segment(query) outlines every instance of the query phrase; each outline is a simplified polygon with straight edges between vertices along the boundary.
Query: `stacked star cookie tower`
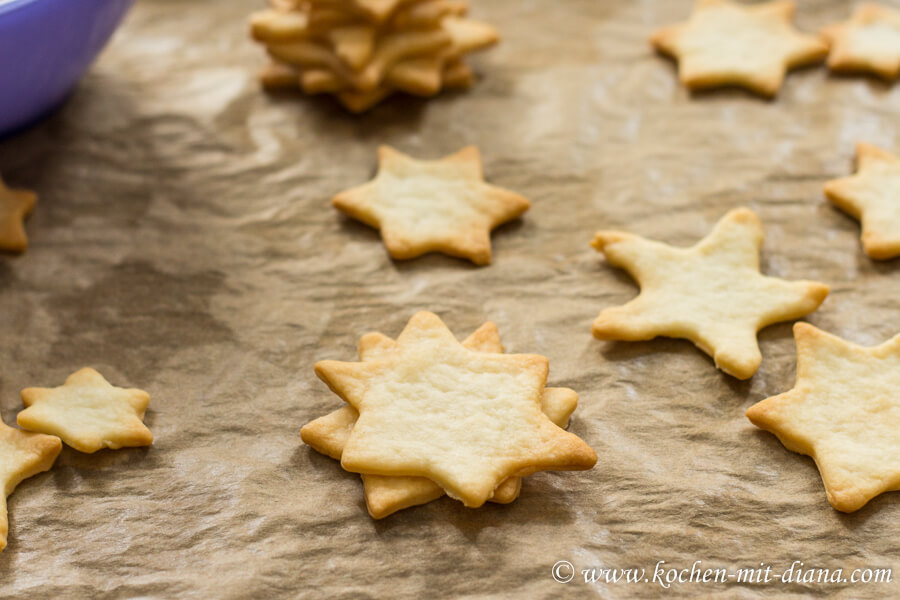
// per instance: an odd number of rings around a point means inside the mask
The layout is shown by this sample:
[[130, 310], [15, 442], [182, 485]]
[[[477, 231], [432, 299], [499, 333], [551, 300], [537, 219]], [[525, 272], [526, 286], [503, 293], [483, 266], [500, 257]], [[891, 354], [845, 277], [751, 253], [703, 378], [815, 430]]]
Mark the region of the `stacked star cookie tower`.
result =
[[359, 362], [321, 361], [315, 365], [316, 374], [348, 404], [305, 425], [301, 430], [302, 440], [316, 450], [340, 461], [343, 469], [361, 474], [367, 507], [372, 518], [380, 519], [402, 509], [430, 502], [447, 494], [473, 509], [488, 502], [508, 504], [519, 496], [522, 477], [541, 470], [583, 470], [593, 468], [598, 456], [583, 440], [565, 430], [579, 397], [572, 389], [545, 387], [548, 371], [547, 358], [537, 355], [506, 355], [495, 324], [487, 322], [460, 344], [436, 314], [423, 312], [414, 315], [396, 340], [379, 333], [366, 334], [359, 342]]
[[474, 81], [472, 70], [462, 61], [465, 54], [495, 44], [499, 38], [497, 30], [490, 25], [465, 18], [468, 8], [464, 0], [271, 0], [272, 7], [251, 16], [251, 35], [265, 45], [273, 62], [262, 71], [261, 82], [266, 89], [298, 88], [307, 94], [332, 94], [351, 112], [364, 112], [396, 91], [426, 97], [434, 96], [445, 88], [468, 88]]

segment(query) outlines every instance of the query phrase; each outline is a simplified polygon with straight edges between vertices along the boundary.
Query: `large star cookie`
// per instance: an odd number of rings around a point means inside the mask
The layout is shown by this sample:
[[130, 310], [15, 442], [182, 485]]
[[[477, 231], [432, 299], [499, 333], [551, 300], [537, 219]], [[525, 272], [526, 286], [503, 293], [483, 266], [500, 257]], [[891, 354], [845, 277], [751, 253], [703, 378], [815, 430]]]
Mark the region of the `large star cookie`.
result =
[[857, 7], [851, 19], [827, 28], [822, 31], [823, 36], [831, 42], [831, 48], [827, 63], [830, 69], [837, 72], [869, 72], [888, 80], [896, 79], [900, 73], [900, 10], [875, 4], [864, 4]]
[[316, 364], [316, 373], [330, 388], [360, 413], [342, 451], [341, 462], [345, 470], [372, 475], [425, 477], [429, 479], [469, 507], [478, 507], [491, 498], [498, 486], [511, 477], [520, 477], [542, 470], [583, 470], [593, 467], [598, 456], [584, 441], [553, 423], [540, 409], [548, 370], [547, 358], [536, 355], [512, 355], [477, 352], [464, 348], [436, 315], [423, 311], [412, 317], [390, 352], [379, 358], [356, 363], [323, 361]]
[[520, 195], [484, 182], [479, 151], [475, 146], [467, 147], [454, 154], [435, 161], [416, 160], [387, 146], [381, 146], [378, 151], [378, 173], [371, 182], [341, 193], [334, 197], [333, 204], [340, 211], [371, 226], [379, 229], [389, 253], [394, 259], [408, 259], [434, 251], [468, 259], [479, 265], [489, 264], [491, 260], [490, 232], [495, 227], [519, 216], [529, 208], [530, 202]]
[[53, 388], [27, 388], [21, 391], [22, 400], [27, 408], [18, 414], [17, 423], [25, 429], [56, 435], [68, 445], [82, 452], [92, 453], [103, 448], [117, 449], [123, 447], [145, 446], [152, 443], [153, 436], [142, 420], [150, 399], [147, 393], [138, 389], [126, 389], [113, 386], [98, 372], [90, 368], [83, 368], [67, 378], [64, 386]]
[[777, 93], [789, 68], [819, 61], [827, 55], [827, 45], [815, 36], [800, 33], [790, 24], [795, 9], [792, 2], [776, 1], [753, 5], [744, 5], [724, 0], [698, 0], [689, 21], [661, 28], [651, 38], [651, 42], [657, 50], [678, 59], [679, 66], [679, 78], [689, 89], [700, 89], [730, 85], [741, 86], [765, 96], [772, 97]]
[[866, 254], [873, 259], [889, 259], [900, 255], [900, 158], [869, 144], [859, 143], [857, 147], [858, 171], [855, 175], [827, 182], [824, 189], [828, 198], [837, 206], [862, 222], [862, 243]]
[[598, 250], [604, 252], [609, 264], [626, 269], [639, 283], [642, 292], [626, 305], [603, 310], [593, 324], [593, 335], [600, 339], [636, 341], [662, 336], [689, 339], [713, 358], [717, 367], [740, 380], [751, 377], [762, 362], [756, 335], [761, 328], [777, 322], [799, 318], [816, 310], [829, 292], [828, 286], [813, 281], [790, 281], [764, 276], [759, 271], [759, 250], [763, 237], [761, 222], [750, 209], [740, 208], [730, 212], [721, 219], [710, 234], [690, 248], [677, 248], [627, 233], [611, 231], [599, 231], [591, 244]]
[[794, 327], [797, 350], [797, 381], [792, 390], [759, 402], [747, 410], [747, 416], [753, 424], [775, 434], [788, 449], [812, 457], [819, 468], [829, 501], [838, 511], [853, 512], [882, 492], [900, 489], [900, 334], [876, 347], [857, 346], [805, 323], [797, 323]]
[[[427, 478], [417, 477], [397, 477], [362, 474], [367, 508], [373, 518], [380, 519], [404, 508], [427, 503], [444, 495], [444, 490]], [[315, 420], [300, 429], [303, 441], [318, 451], [339, 460], [353, 427], [358, 419], [358, 412], [351, 406], [346, 406]], [[542, 398], [542, 410], [558, 426], [565, 428], [577, 404], [577, 394], [569, 388], [545, 388]], [[467, 349], [480, 352], [504, 353], [504, 349], [495, 324], [487, 322], [461, 343]], [[360, 361], [373, 360], [387, 356], [395, 348], [395, 340], [378, 333], [370, 333], [361, 338], [359, 346]], [[497, 503], [510, 503], [518, 497], [522, 478], [514, 477], [505, 481], [498, 486], [489, 501]]]
[[0, 250], [16, 252], [26, 251], [28, 242], [23, 223], [32, 211], [36, 203], [37, 195], [32, 191], [8, 189], [0, 178]]
[[61, 450], [62, 445], [58, 437], [41, 434], [24, 432], [0, 422], [0, 482], [3, 486], [3, 494], [0, 498], [0, 552], [7, 546], [8, 522], [6, 499], [21, 481], [32, 476], [50, 469]]

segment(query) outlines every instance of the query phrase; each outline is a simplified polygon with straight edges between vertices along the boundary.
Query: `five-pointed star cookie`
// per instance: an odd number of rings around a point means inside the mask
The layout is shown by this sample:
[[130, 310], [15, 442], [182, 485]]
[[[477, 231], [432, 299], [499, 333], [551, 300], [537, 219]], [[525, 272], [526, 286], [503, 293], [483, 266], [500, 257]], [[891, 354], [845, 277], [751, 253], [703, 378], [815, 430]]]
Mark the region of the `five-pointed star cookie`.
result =
[[98, 372], [90, 368], [84, 368], [67, 377], [64, 386], [53, 388], [27, 388], [21, 391], [22, 400], [27, 408], [18, 414], [17, 423], [25, 429], [56, 435], [68, 445], [82, 452], [92, 453], [103, 448], [117, 449], [124, 447], [146, 446], [153, 442], [153, 436], [142, 420], [150, 399], [147, 393], [138, 389], [126, 389], [113, 386]]
[[26, 250], [28, 242], [23, 222], [31, 213], [36, 203], [37, 197], [33, 191], [8, 189], [0, 178], [0, 249], [15, 252], [22, 252]]
[[436, 315], [423, 311], [413, 316], [398, 338], [392, 351], [383, 357], [358, 363], [322, 361], [315, 365], [316, 373], [330, 388], [360, 413], [342, 452], [341, 461], [345, 470], [375, 475], [427, 477], [442, 487], [448, 494], [470, 507], [481, 506], [504, 480], [543, 470], [580, 470], [592, 468], [598, 455], [581, 439], [556, 425], [541, 411], [541, 402], [548, 371], [547, 358], [536, 355], [512, 355], [477, 352], [464, 348]]
[[823, 36], [830, 41], [831, 47], [827, 63], [829, 68], [837, 72], [869, 72], [888, 80], [896, 79], [900, 73], [900, 10], [874, 4], [864, 4], [857, 7], [851, 19], [827, 28], [822, 31]]
[[689, 21], [661, 28], [650, 39], [656, 50], [678, 59], [680, 81], [690, 89], [700, 89], [729, 85], [741, 86], [765, 96], [772, 97], [777, 93], [789, 68], [819, 61], [827, 55], [827, 45], [815, 36], [803, 34], [794, 29], [791, 22], [794, 11], [794, 3], [779, 0], [753, 5], [744, 5], [725, 0], [698, 0]]
[[838, 511], [849, 512], [857, 510], [882, 492], [900, 489], [900, 334], [877, 347], [860, 347], [804, 323], [796, 323], [794, 328], [797, 350], [797, 379], [793, 390], [764, 400], [749, 408], [746, 414], [753, 424], [775, 434], [787, 449], [813, 457], [821, 474], [829, 501]]
[[889, 259], [900, 255], [900, 158], [869, 144], [859, 143], [856, 150], [857, 154], [858, 171], [855, 175], [827, 182], [824, 189], [828, 198], [837, 206], [862, 222], [862, 243], [866, 254], [873, 259]]
[[829, 292], [828, 286], [812, 281], [789, 281], [761, 275], [759, 271], [759, 250], [763, 237], [761, 222], [750, 209], [740, 208], [730, 212], [721, 219], [710, 234], [691, 248], [677, 248], [627, 233], [610, 231], [597, 232], [592, 244], [598, 251], [604, 252], [610, 264], [627, 270], [639, 283], [641, 291], [637, 298], [622, 306], [604, 310], [593, 323], [593, 333], [596, 338], [629, 341], [647, 340], [660, 336], [689, 339], [713, 358], [717, 367], [740, 380], [751, 377], [762, 362], [756, 335], [761, 328], [777, 322], [799, 318], [816, 310]]
[[479, 151], [475, 146], [467, 147], [454, 154], [435, 161], [416, 160], [387, 146], [381, 146], [378, 151], [378, 173], [371, 182], [341, 193], [334, 197], [333, 204], [340, 211], [371, 226], [379, 229], [389, 253], [394, 259], [408, 259], [434, 251], [468, 259], [479, 265], [489, 264], [491, 260], [490, 232], [495, 227], [519, 216], [529, 208], [530, 202], [520, 195], [484, 182]]
[[0, 483], [3, 487], [3, 494], [0, 498], [0, 552], [7, 546], [8, 522], [6, 499], [21, 481], [32, 476], [50, 469], [61, 450], [62, 445], [58, 437], [43, 434], [23, 432], [0, 422]]
[[[398, 477], [362, 474], [367, 508], [372, 518], [381, 519], [401, 509], [429, 502], [444, 495], [444, 490], [427, 478], [417, 477]], [[318, 451], [340, 461], [348, 437], [358, 418], [358, 412], [351, 406], [346, 406], [315, 420], [300, 429], [303, 441]], [[543, 412], [558, 426], [565, 428], [577, 404], [577, 394], [569, 388], [545, 388], [541, 403]], [[504, 349], [495, 324], [487, 322], [461, 343], [467, 349], [480, 352], [504, 353]], [[378, 333], [370, 333], [361, 338], [359, 346], [360, 361], [373, 360], [387, 356], [394, 348], [395, 340]], [[521, 478], [512, 477], [500, 484], [489, 501], [503, 504], [511, 502], [517, 498], [521, 487]]]

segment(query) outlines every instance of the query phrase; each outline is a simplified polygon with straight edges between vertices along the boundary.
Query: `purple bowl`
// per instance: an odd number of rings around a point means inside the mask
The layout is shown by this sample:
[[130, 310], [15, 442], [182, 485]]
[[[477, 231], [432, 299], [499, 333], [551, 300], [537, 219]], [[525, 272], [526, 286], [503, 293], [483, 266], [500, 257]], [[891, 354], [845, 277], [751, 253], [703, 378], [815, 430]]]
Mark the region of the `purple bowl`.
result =
[[105, 45], [134, 0], [0, 0], [0, 136], [6, 135], [29, 124], [57, 107], [66, 97]]

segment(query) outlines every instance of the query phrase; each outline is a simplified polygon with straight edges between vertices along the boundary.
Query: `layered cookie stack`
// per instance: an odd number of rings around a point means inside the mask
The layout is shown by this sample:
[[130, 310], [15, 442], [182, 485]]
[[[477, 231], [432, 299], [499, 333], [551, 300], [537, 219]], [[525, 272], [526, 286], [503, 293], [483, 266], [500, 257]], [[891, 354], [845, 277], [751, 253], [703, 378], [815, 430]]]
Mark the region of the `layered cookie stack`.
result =
[[260, 78], [263, 86], [271, 89], [298, 88], [307, 94], [332, 93], [350, 112], [364, 112], [396, 91], [427, 97], [433, 96], [445, 88], [468, 88], [474, 81], [473, 73], [463, 61], [464, 54], [495, 44], [499, 38], [497, 30], [490, 25], [465, 18], [468, 7], [463, 0], [272, 0], [272, 8], [254, 14], [251, 18], [251, 35], [264, 44], [273, 60], [263, 71]]
[[572, 389], [545, 387], [549, 364], [543, 355], [505, 355], [495, 324], [486, 323], [460, 344], [438, 316], [424, 311], [413, 316], [396, 341], [379, 333], [366, 334], [359, 342], [359, 362], [321, 361], [315, 365], [316, 374], [348, 404], [303, 426], [301, 439], [316, 450], [340, 461], [343, 468], [362, 475], [368, 511], [374, 519], [448, 495], [473, 508], [490, 502], [508, 504], [519, 496], [522, 477], [541, 470], [589, 470], [597, 460], [597, 455], [582, 439], [564, 430], [577, 404], [577, 395]]

